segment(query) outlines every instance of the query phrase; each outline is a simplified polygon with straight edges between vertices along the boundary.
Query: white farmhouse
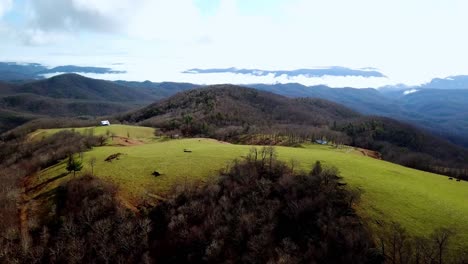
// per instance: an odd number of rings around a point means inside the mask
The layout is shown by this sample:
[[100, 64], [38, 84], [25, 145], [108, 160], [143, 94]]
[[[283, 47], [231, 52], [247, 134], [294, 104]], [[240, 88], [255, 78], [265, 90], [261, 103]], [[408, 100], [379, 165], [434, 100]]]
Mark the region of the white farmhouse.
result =
[[110, 122], [108, 120], [105, 120], [101, 121], [101, 126], [110, 126]]

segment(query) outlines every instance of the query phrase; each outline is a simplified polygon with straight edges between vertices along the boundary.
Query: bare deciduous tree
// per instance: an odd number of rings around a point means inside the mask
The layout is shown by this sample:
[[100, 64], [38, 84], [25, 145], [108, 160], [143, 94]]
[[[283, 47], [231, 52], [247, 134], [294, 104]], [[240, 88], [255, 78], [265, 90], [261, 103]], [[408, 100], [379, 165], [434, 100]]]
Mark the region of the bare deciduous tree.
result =
[[89, 161], [89, 164], [91, 168], [91, 173], [93, 177], [94, 175], [94, 168], [96, 164], [97, 159], [95, 158], [97, 157], [91, 157]]
[[434, 231], [432, 235], [432, 239], [436, 245], [437, 247], [438, 262], [439, 264], [443, 264], [444, 257], [445, 251], [448, 247], [449, 241], [455, 234], [455, 233], [452, 229], [446, 228], [439, 228]]

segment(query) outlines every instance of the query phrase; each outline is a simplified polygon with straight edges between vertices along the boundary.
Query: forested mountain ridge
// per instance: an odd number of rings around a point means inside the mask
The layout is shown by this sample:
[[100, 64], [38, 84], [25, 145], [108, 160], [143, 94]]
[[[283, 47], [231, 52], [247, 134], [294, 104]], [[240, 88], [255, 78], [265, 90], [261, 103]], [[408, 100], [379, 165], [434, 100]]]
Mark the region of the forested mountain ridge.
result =
[[99, 100], [112, 101], [116, 102], [153, 100], [148, 89], [133, 89], [119, 85], [113, 82], [88, 78], [82, 76], [77, 74], [63, 74], [43, 80], [36, 81], [14, 86], [9, 94], [13, 93], [18, 94], [23, 94], [25, 93], [39, 95], [59, 99]]
[[430, 89], [426, 87], [399, 88], [373, 89], [337, 88], [330, 88], [326, 86], [306, 86], [299, 84], [278, 84], [272, 85], [260, 84], [248, 85], [253, 88], [276, 93], [290, 97], [305, 97], [320, 98], [332, 101], [346, 106], [363, 114], [385, 116], [400, 120], [428, 130], [434, 134], [445, 138], [458, 145], [464, 146], [468, 146], [468, 125], [466, 116], [468, 112], [467, 104], [468, 98], [468, 90], [464, 89]]
[[245, 124], [254, 125], [278, 123], [288, 123], [318, 125], [327, 125], [330, 119], [336, 120], [340, 120], [352, 117], [357, 117], [360, 115], [345, 107], [325, 100], [308, 98], [292, 99], [268, 92], [264, 92], [253, 89], [232, 85], [216, 85], [180, 93], [174, 96], [155, 103], [124, 117], [126, 119], [137, 122], [141, 122], [150, 119], [150, 120], [162, 116], [165, 118], [180, 118], [185, 115], [192, 115], [195, 119], [199, 118], [214, 121], [218, 119], [220, 124], [230, 125], [229, 122], [234, 122], [236, 126]]
[[89, 78], [76, 74], [64, 74], [42, 80], [28, 81], [16, 83], [0, 82], [0, 133], [9, 130], [30, 120], [45, 117], [79, 117], [87, 119], [100, 116], [117, 114], [141, 107], [184, 90], [198, 87], [191, 84], [138, 82], [114, 82]]
[[[83, 115], [96, 116], [120, 113], [169, 97], [179, 92], [200, 88], [205, 86], [186, 83], [165, 82], [157, 83], [148, 81], [140, 82], [118, 81], [112, 82], [87, 78], [76, 74], [64, 74], [44, 80], [20, 82], [16, 84], [8, 83], [0, 83], [0, 108], [7, 110], [30, 115], [58, 113], [62, 116], [76, 116]], [[295, 83], [288, 84], [252, 84], [247, 86], [253, 88], [295, 98], [304, 97], [325, 99], [343, 105], [360, 113], [368, 115], [376, 115], [394, 118], [421, 127], [458, 145], [468, 146], [468, 137], [466, 133], [468, 128], [466, 102], [468, 98], [468, 90], [462, 89], [453, 90], [447, 89], [430, 89], [426, 86], [414, 87], [391, 87], [380, 89], [330, 88], [326, 86], [306, 86]], [[75, 100], [80, 100], [79, 105], [85, 106], [83, 111], [75, 111], [75, 105], [69, 105]], [[443, 79], [444, 83], [449, 82], [453, 86], [458, 79], [448, 80]], [[26, 102], [33, 97], [25, 94], [40, 95], [31, 102]], [[59, 111], [49, 108], [52, 103], [58, 105]], [[104, 107], [98, 108], [94, 107], [97, 101]], [[42, 105], [44, 109], [32, 107], [30, 105]], [[13, 127], [4, 123], [6, 129]], [[69, 101], [54, 101], [47, 98]]]

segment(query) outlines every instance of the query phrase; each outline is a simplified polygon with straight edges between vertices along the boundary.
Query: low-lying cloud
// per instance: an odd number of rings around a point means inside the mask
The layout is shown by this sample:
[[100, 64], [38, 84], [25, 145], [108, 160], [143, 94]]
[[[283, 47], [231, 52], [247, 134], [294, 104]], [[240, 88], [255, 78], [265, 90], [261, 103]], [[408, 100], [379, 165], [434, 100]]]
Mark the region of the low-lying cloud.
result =
[[350, 87], [361, 88], [378, 87], [390, 84], [390, 80], [383, 74], [374, 68], [367, 68], [353, 69], [344, 67], [334, 66], [332, 67], [317, 67], [308, 69], [286, 70], [272, 70], [250, 69], [224, 68], [219, 69], [215, 68], [211, 69], [190, 69], [182, 72], [182, 79], [192, 82], [203, 84], [226, 83], [244, 84], [261, 83], [269, 84], [282, 83], [298, 83], [309, 86], [316, 85], [326, 85], [332, 87]]
[[386, 77], [381, 73], [373, 68], [352, 69], [350, 68], [335, 66], [331, 67], [322, 67], [310, 69], [284, 70], [272, 70], [250, 69], [225, 68], [223, 69], [190, 69], [182, 72], [188, 74], [198, 74], [221, 73], [248, 74], [256, 76], [265, 76], [272, 75], [275, 77], [283, 76], [284, 75], [287, 77], [293, 77], [302, 76], [311, 78], [315, 77], [334, 76], [342, 76], [346, 77], [350, 76], [371, 77]]

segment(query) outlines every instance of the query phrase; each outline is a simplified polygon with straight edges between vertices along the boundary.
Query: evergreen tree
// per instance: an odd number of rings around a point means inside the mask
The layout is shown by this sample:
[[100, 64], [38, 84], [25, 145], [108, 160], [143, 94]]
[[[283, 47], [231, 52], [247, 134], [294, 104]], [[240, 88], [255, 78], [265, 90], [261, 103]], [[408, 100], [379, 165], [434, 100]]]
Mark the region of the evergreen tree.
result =
[[321, 174], [323, 170], [322, 167], [322, 166], [320, 161], [316, 161], [316, 162], [311, 172], [311, 175], [316, 176]]
[[72, 172], [73, 170], [73, 176], [75, 176], [77, 171], [81, 171], [82, 167], [82, 162], [78, 160], [77, 160], [72, 156], [74, 155], [69, 155], [69, 156], [66, 169], [67, 169], [68, 172]]

